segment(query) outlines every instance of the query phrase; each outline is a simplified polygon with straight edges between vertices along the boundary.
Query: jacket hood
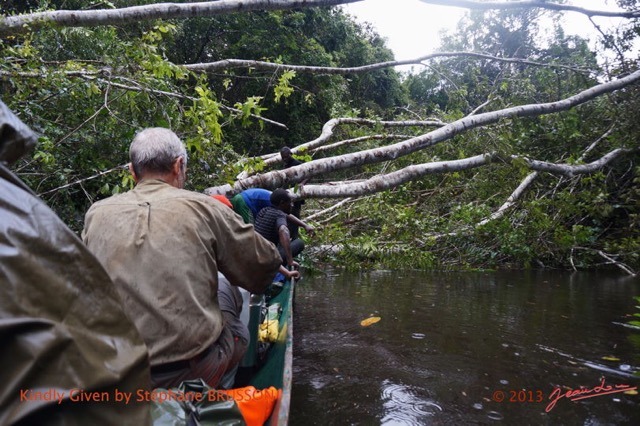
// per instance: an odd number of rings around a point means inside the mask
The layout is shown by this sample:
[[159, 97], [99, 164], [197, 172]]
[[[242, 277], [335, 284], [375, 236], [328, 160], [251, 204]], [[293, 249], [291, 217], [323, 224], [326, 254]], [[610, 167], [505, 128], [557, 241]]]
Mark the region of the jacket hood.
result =
[[0, 99], [0, 162], [11, 164], [18, 160], [22, 156], [35, 147], [37, 140], [35, 133], [16, 116], [12, 113], [6, 105]]

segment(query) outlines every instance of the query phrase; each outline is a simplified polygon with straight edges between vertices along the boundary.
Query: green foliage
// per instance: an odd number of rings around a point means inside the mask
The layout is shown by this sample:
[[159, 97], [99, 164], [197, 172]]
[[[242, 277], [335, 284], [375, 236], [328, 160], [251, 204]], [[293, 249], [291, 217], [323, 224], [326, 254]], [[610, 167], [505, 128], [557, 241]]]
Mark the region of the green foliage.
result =
[[[640, 320], [630, 320], [632, 321], [628, 321], [628, 324], [632, 325], [639, 328], [640, 330]], [[640, 318], [640, 312], [637, 312], [633, 314], [631, 315], [636, 318]], [[636, 300], [637, 303], [640, 303], [640, 297], [635, 297], [634, 300]], [[637, 309], [640, 310], [640, 306], [636, 306]]]
[[222, 127], [219, 120], [223, 115], [220, 109], [219, 104], [215, 99], [211, 91], [205, 86], [199, 85], [195, 87], [195, 91], [198, 95], [198, 100], [184, 114], [185, 118], [190, 121], [191, 127], [196, 129], [197, 136], [190, 139], [187, 143], [190, 152], [202, 152], [207, 140], [207, 135], [209, 135], [214, 143], [220, 143], [222, 139]]
[[[241, 117], [242, 125], [246, 127], [252, 124], [251, 116], [261, 116], [261, 112], [267, 109], [260, 107], [260, 102], [262, 99], [262, 97], [254, 96], [249, 98], [243, 103], [236, 103], [235, 107], [241, 111]], [[264, 122], [258, 120], [258, 124], [261, 130], [264, 129]]]
[[287, 98], [293, 93], [294, 89], [291, 87], [290, 82], [296, 75], [295, 71], [288, 70], [283, 72], [279, 78], [278, 83], [274, 88], [274, 102], [279, 103], [282, 98]]
[[[357, 25], [339, 9], [311, 8], [293, 11], [240, 13], [201, 18], [85, 28], [52, 28], [0, 40], [0, 96], [41, 138], [35, 153], [15, 166], [16, 172], [74, 229], [80, 231], [84, 214], [92, 201], [131, 189], [133, 182], [126, 169], [129, 143], [138, 130], [151, 126], [172, 127], [188, 145], [190, 189], [198, 190], [221, 183], [233, 183], [238, 173], [265, 171], [263, 160], [246, 158], [273, 152], [317, 138], [325, 121], [338, 117], [404, 120], [429, 117], [448, 122], [476, 113], [525, 104], [552, 102], [592, 86], [602, 74], [586, 40], [566, 35], [558, 24], [546, 38], [540, 37], [535, 10], [472, 13], [444, 42], [443, 50], [472, 50], [500, 57], [524, 58], [555, 66], [539, 66], [464, 58], [436, 60], [421, 72], [402, 76], [391, 69], [352, 75], [319, 75], [288, 70], [227, 69], [206, 74], [188, 72], [177, 64], [213, 62], [231, 58], [261, 60], [281, 64], [351, 67], [394, 59], [384, 40], [369, 27]], [[319, 227], [312, 245], [338, 247], [318, 255], [318, 259], [352, 267], [468, 269], [599, 266], [602, 250], [633, 269], [640, 267], [640, 161], [636, 152], [592, 175], [563, 177], [540, 173], [530, 187], [502, 217], [477, 225], [499, 209], [530, 171], [525, 160], [501, 161], [479, 169], [425, 176], [395, 189], [362, 197], [339, 210], [330, 222]], [[584, 164], [618, 147], [636, 147], [640, 128], [640, 91], [634, 86], [559, 114], [501, 121], [495, 125], [468, 131], [442, 144], [382, 164], [357, 167], [320, 177], [324, 181], [368, 178], [417, 164], [458, 159], [493, 151], [503, 160], [514, 154], [556, 163]], [[154, 1], [118, 0], [91, 2], [84, 0], [8, 1], [9, 14], [38, 9], [110, 8], [150, 3]], [[384, 127], [344, 126], [335, 129], [335, 141], [390, 131]], [[607, 49], [626, 48], [638, 26], [632, 22], [621, 35], [607, 40]], [[378, 147], [392, 140], [370, 140], [336, 149], [337, 154]], [[331, 206], [333, 200], [307, 200], [306, 212]], [[425, 128], [402, 128], [407, 137], [424, 134]], [[307, 162], [319, 154], [302, 151], [297, 157]], [[633, 64], [628, 60], [612, 73], [626, 73]], [[264, 116], [286, 126], [287, 130], [259, 119]], [[618, 0], [632, 10], [638, 2]]]
[[[376, 34], [357, 25], [338, 9], [320, 8], [310, 8], [298, 11], [241, 13], [208, 18], [191, 19], [177, 22], [177, 35], [165, 44], [167, 56], [172, 63], [210, 62], [230, 58], [253, 59], [277, 63], [316, 66], [348, 66], [379, 62], [392, 59], [391, 53]], [[248, 155], [257, 155], [277, 151], [282, 147], [315, 138], [326, 121], [354, 108], [371, 109], [381, 113], [387, 109], [406, 102], [398, 75], [391, 70], [379, 72], [372, 76], [315, 75], [283, 69], [278, 71], [253, 69], [230, 69], [208, 76], [208, 86], [216, 95], [216, 99], [229, 105], [243, 104], [252, 97], [261, 96], [260, 106], [270, 119], [288, 126], [286, 131], [267, 125], [263, 130], [250, 126], [244, 121], [230, 122], [225, 135], [226, 140], [237, 152]]]

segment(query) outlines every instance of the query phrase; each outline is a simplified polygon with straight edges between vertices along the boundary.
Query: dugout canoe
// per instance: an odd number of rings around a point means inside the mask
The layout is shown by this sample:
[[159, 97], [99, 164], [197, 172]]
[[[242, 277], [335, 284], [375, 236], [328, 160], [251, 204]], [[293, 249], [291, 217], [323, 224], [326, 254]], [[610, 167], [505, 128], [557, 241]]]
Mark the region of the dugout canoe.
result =
[[271, 345], [266, 355], [266, 362], [250, 377], [249, 384], [258, 389], [264, 389], [272, 386], [281, 391], [277, 400], [270, 418], [266, 424], [270, 426], [284, 426], [288, 424], [290, 406], [292, 379], [293, 339], [293, 305], [295, 290], [295, 280], [285, 282], [281, 293], [269, 300], [268, 305], [279, 303], [282, 309], [278, 326], [278, 339]]
[[[268, 426], [284, 426], [288, 424], [291, 395], [293, 348], [293, 305], [295, 290], [295, 281], [286, 281], [280, 292], [264, 303], [265, 296], [252, 295], [248, 310], [250, 315], [248, 327], [252, 340], [237, 373], [234, 387], [240, 390], [251, 385], [258, 390], [268, 390], [272, 387], [277, 390], [277, 397], [270, 416], [264, 424]], [[152, 403], [153, 426], [174, 426], [178, 424], [193, 424], [188, 422], [194, 420], [195, 424], [211, 426], [222, 424], [238, 424], [238, 420], [244, 416], [232, 398], [209, 387], [201, 380], [184, 381], [177, 389], [172, 389], [176, 395], [204, 395], [191, 403], [178, 402], [173, 400]], [[258, 350], [258, 328], [263, 319], [265, 308], [279, 303], [281, 310], [278, 320], [278, 338], [269, 345], [266, 351]], [[170, 391], [160, 389], [154, 390], [165, 394]]]

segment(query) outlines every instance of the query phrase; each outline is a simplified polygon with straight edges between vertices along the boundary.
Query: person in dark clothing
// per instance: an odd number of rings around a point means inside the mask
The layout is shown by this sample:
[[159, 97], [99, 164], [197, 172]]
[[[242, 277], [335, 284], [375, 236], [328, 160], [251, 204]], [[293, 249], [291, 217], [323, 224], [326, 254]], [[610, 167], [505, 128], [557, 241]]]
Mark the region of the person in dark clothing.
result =
[[287, 220], [287, 216], [291, 211], [293, 207], [292, 200], [287, 190], [283, 189], [276, 189], [271, 195], [270, 200], [272, 205], [264, 208], [259, 212], [254, 224], [256, 232], [272, 243], [275, 244], [281, 254], [284, 264], [290, 267], [298, 268], [299, 264], [294, 259], [304, 248], [304, 243], [300, 238], [291, 239]]
[[[285, 169], [303, 164], [305, 162], [293, 158], [291, 150], [289, 147], [284, 147], [280, 150], [280, 154], [283, 161], [284, 166], [283, 168]], [[300, 220], [301, 215], [301, 211], [302, 205], [306, 202], [303, 200], [297, 200], [293, 202], [291, 214]], [[290, 222], [288, 226], [290, 231], [291, 237], [294, 240], [299, 237], [299, 226], [295, 223]], [[302, 188], [310, 179], [303, 179], [298, 185], [299, 188]]]
[[289, 147], [283, 147], [280, 151], [281, 157], [283, 161], [285, 169], [291, 167], [303, 164], [304, 162], [301, 161], [294, 158], [293, 158], [291, 150]]
[[[274, 281], [278, 281], [280, 279], [278, 278], [291, 280], [292, 279], [299, 279], [301, 275], [300, 275], [299, 271], [290, 271], [281, 265]], [[271, 191], [264, 190], [260, 189], [256, 194], [260, 194], [258, 204], [264, 205], [260, 209], [271, 206], [270, 197]], [[233, 203], [228, 200], [224, 195], [214, 195], [213, 197], [234, 210], [241, 216], [243, 216], [234, 209]], [[313, 228], [300, 221], [308, 232], [313, 233]], [[249, 221], [243, 217], [244, 223], [253, 223], [253, 221]], [[298, 220], [295, 218], [292, 219], [291, 215], [288, 215], [288, 220]], [[237, 200], [239, 196], [237, 194], [232, 201]], [[249, 208], [245, 205], [244, 209], [248, 212]], [[264, 200], [264, 195], [266, 192], [266, 203]], [[251, 214], [253, 214], [254, 209], [251, 207]], [[219, 299], [221, 299], [220, 290], [219, 286]], [[219, 273], [219, 278], [224, 275]]]
[[[263, 208], [271, 206], [271, 201], [270, 199], [272, 192], [268, 190], [260, 188], [250, 188], [234, 196], [231, 200], [233, 210], [243, 218], [244, 222], [254, 224], [259, 213]], [[304, 228], [306, 232], [309, 236], [313, 236], [315, 232], [313, 227], [292, 214], [288, 214], [287, 217], [290, 232], [293, 225]]]

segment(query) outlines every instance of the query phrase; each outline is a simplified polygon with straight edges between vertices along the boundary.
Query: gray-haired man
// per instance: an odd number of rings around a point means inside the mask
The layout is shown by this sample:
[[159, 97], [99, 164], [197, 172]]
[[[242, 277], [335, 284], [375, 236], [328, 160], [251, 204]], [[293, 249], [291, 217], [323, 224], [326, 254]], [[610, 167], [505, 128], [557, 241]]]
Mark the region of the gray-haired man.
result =
[[218, 297], [218, 270], [233, 284], [242, 287], [253, 293], [263, 293], [278, 269], [281, 260], [277, 250], [240, 219], [233, 211], [209, 196], [182, 189], [186, 180], [187, 153], [183, 144], [174, 132], [163, 128], [148, 128], [136, 135], [130, 147], [130, 169], [137, 184], [133, 190], [95, 203], [86, 214], [83, 240], [101, 262], [113, 280], [122, 298], [127, 313], [135, 323], [149, 349], [153, 386], [171, 388], [188, 379], [202, 378], [211, 386], [217, 386], [225, 371], [232, 369], [243, 355], [235, 346], [239, 339], [225, 326]]

